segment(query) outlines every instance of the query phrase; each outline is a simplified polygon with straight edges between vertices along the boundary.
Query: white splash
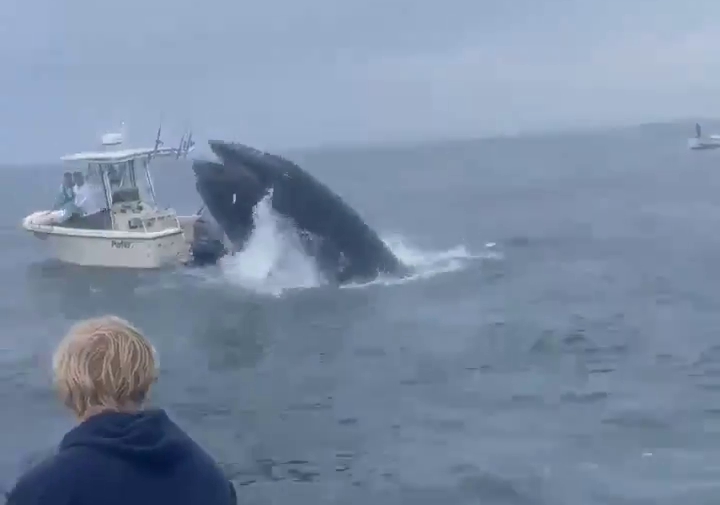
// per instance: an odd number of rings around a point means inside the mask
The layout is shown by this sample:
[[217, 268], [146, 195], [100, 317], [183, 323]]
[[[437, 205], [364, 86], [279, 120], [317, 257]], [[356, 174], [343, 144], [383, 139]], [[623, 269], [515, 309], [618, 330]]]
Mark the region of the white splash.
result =
[[[318, 287], [326, 283], [316, 267], [314, 260], [306, 255], [290, 225], [271, 208], [272, 192], [257, 204], [254, 210], [254, 229], [245, 248], [241, 251], [222, 259], [220, 264], [225, 281], [258, 293], [276, 296], [290, 290]], [[401, 279], [383, 276], [368, 283], [348, 284], [343, 288], [360, 288], [372, 285], [385, 285], [402, 284], [462, 269], [475, 259], [499, 257], [492, 251], [494, 244], [487, 244], [483, 254], [472, 254], [462, 245], [447, 250], [437, 251], [422, 250], [411, 245], [400, 236], [394, 235], [383, 239], [396, 256], [413, 271], [411, 275]]]
[[[380, 276], [375, 280], [365, 283], [349, 283], [342, 288], [359, 288], [374, 285], [393, 285], [404, 284], [422, 279], [427, 279], [438, 275], [461, 270], [474, 260], [496, 258], [500, 256], [495, 253], [486, 251], [482, 254], [471, 254], [463, 244], [446, 250], [423, 250], [410, 245], [404, 238], [398, 235], [392, 235], [382, 239], [399, 260], [409, 267], [413, 273], [408, 276], [401, 278], [389, 276]], [[493, 247], [486, 244], [487, 248]]]
[[322, 277], [317, 270], [314, 261], [306, 255], [294, 234], [289, 232], [287, 223], [271, 207], [272, 191], [254, 207], [254, 229], [244, 249], [231, 256], [221, 259], [221, 267], [227, 280], [251, 290], [266, 294], [278, 295], [289, 289], [316, 287], [322, 284]]

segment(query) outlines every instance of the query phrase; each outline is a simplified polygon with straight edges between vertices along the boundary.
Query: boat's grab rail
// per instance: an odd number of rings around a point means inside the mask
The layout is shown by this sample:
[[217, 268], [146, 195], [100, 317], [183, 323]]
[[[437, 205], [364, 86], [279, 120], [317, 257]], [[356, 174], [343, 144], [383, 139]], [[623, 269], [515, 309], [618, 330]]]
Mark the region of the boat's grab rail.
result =
[[132, 231], [110, 230], [86, 229], [72, 228], [54, 225], [40, 225], [31, 223], [23, 222], [23, 228], [30, 232], [52, 235], [59, 235], [73, 237], [96, 238], [101, 238], [122, 240], [125, 239], [150, 240], [183, 233], [182, 228], [168, 228], [161, 230], [152, 232]]

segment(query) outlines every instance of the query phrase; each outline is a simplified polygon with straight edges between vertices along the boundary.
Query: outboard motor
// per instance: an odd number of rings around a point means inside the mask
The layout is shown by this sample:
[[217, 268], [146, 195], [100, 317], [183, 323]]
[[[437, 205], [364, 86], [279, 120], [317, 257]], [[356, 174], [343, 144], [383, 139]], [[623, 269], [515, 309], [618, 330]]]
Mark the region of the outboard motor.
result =
[[191, 245], [191, 251], [194, 265], [201, 266], [217, 263], [219, 259], [228, 253], [224, 243], [224, 233], [217, 223], [211, 218], [205, 215], [201, 215], [193, 225], [193, 241]]

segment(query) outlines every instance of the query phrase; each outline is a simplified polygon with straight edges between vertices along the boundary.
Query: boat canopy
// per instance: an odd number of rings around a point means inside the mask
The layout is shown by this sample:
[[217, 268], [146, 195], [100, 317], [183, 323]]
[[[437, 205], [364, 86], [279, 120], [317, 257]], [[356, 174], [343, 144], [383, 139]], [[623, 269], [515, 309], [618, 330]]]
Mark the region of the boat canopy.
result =
[[[72, 165], [79, 164], [83, 167], [82, 171], [88, 183], [102, 186], [106, 197], [106, 203], [109, 209], [120, 194], [125, 195], [123, 199], [147, 201], [156, 207], [157, 203], [153, 181], [148, 165], [154, 151], [153, 149], [128, 149], [117, 151], [80, 153], [63, 157], [64, 162]], [[137, 194], [135, 198], [128, 198], [133, 192]]]
[[[122, 132], [108, 133], [102, 136], [100, 149], [66, 155], [60, 158], [65, 164], [80, 165], [83, 169], [76, 169], [84, 174], [86, 182], [104, 190], [106, 208], [112, 209], [113, 204], [120, 202], [145, 202], [157, 208], [155, 188], [149, 166], [151, 160], [158, 157], [186, 157], [193, 148], [192, 131], [187, 137], [183, 136], [178, 147], [163, 147], [160, 138], [161, 129], [159, 127], [154, 147], [138, 148], [122, 148], [124, 135]], [[111, 213], [114, 228], [114, 217]]]

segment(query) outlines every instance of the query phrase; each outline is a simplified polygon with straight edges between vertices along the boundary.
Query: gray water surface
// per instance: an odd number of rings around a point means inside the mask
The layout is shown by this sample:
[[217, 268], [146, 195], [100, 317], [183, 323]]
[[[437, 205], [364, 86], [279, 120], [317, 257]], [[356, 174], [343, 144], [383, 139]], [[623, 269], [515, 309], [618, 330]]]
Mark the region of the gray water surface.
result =
[[[56, 167], [6, 167], [0, 215], [3, 255], [0, 312], [4, 326], [0, 355], [0, 398], [5, 407], [0, 418], [0, 478], [7, 489], [27, 462], [53, 447], [72, 423], [51, 392], [49, 364], [53, 347], [75, 319], [110, 312], [129, 318], [146, 332], [160, 352], [162, 374], [153, 398], [223, 463], [245, 504], [496, 504], [715, 503], [720, 496], [720, 273], [720, 155], [686, 151], [683, 131], [636, 129], [608, 133], [480, 141], [408, 148], [305, 153], [294, 158], [348, 200], [378, 231], [399, 236], [418, 258], [464, 247], [450, 270], [392, 286], [381, 283], [350, 289], [289, 289], [276, 296], [245, 287], [225, 271], [143, 273], [92, 271], [64, 266], [46, 258], [41, 242], [19, 230], [20, 218], [51, 203], [63, 170]], [[198, 209], [188, 165], [165, 168], [155, 175], [161, 198], [187, 213]]]

